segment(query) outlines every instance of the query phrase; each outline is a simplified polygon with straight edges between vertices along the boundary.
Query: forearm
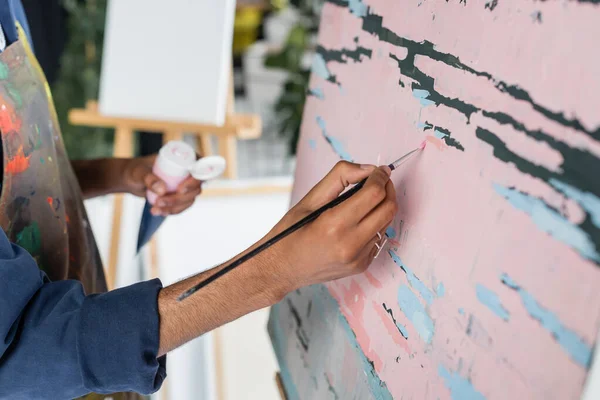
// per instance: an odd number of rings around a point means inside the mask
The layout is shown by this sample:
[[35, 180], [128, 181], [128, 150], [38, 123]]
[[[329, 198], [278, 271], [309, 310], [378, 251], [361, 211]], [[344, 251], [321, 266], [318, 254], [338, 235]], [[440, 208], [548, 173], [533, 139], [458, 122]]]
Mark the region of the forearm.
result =
[[120, 159], [110, 158], [108, 159], [84, 160], [72, 161], [71, 163], [82, 190], [84, 198], [90, 198], [107, 194], [122, 192], [126, 189], [123, 177], [123, 172], [130, 159]]
[[281, 259], [277, 254], [277, 245], [261, 253], [234, 270], [216, 280], [181, 302], [176, 299], [189, 288], [200, 282], [262, 243], [265, 239], [225, 264], [184, 280], [165, 288], [160, 292], [158, 303], [160, 322], [159, 356], [164, 354], [201, 335], [251, 312], [277, 303], [293, 288], [290, 280], [277, 273], [278, 267], [275, 260]]

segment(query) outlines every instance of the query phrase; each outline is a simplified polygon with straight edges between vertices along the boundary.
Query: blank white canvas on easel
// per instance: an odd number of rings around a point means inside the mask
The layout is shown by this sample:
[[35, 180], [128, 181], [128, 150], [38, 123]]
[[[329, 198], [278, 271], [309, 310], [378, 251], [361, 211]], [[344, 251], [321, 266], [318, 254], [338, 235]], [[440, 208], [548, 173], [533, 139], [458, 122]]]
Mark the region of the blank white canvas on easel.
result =
[[222, 125], [224, 121], [231, 68], [231, 56], [235, 0], [110, 0], [108, 4], [99, 99], [99, 110], [102, 115], [169, 121]]

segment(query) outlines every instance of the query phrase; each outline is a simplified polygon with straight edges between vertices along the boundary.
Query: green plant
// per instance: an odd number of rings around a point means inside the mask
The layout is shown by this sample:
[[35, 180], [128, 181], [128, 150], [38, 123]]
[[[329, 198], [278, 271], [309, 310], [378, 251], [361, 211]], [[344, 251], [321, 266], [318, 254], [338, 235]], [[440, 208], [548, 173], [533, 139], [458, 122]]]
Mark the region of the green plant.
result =
[[85, 103], [89, 100], [96, 100], [98, 96], [99, 83], [107, 0], [89, 0], [85, 1], [71, 0], [63, 0], [62, 3], [68, 13], [68, 29], [69, 35], [65, 50], [61, 58], [61, 69], [57, 80], [52, 89], [64, 141], [70, 158], [75, 159], [92, 158], [112, 155], [112, 143], [113, 137], [110, 129], [94, 128], [70, 125], [68, 121], [68, 110], [77, 107], [85, 107]]
[[274, 107], [279, 133], [289, 139], [289, 150], [291, 154], [295, 154], [301, 126], [302, 118], [308, 87], [310, 75], [310, 69], [303, 65], [303, 58], [310, 49], [312, 39], [318, 30], [319, 18], [323, 0], [291, 0], [289, 5], [296, 9], [300, 16], [299, 20], [291, 29], [284, 46], [281, 50], [268, 56], [265, 61], [265, 67], [282, 69], [288, 72], [288, 78], [284, 84], [283, 90]]

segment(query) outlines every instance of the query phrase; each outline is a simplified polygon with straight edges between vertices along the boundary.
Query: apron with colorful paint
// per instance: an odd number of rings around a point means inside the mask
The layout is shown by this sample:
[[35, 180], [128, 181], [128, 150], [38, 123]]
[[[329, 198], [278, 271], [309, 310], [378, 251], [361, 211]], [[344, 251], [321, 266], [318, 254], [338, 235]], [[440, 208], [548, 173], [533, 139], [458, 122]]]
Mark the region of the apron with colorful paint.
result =
[[[28, 44], [23, 31], [19, 29], [19, 40], [0, 53], [0, 129], [2, 137], [4, 171], [0, 199], [0, 225], [11, 241], [26, 249], [35, 259], [39, 267], [53, 280], [75, 279], [81, 281], [87, 294], [107, 291], [100, 257], [83, 204], [81, 190], [65, 151], [48, 85], [39, 65]], [[143, 397], [130, 393], [109, 396], [90, 394], [85, 399], [138, 399]]]

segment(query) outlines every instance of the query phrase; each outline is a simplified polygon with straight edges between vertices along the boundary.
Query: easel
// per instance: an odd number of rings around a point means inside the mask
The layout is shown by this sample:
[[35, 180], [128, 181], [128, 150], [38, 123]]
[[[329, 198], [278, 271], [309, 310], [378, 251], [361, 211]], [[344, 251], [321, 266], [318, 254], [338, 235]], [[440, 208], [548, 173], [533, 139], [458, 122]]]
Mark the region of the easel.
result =
[[[229, 179], [236, 178], [237, 172], [237, 151], [236, 144], [238, 139], [255, 139], [261, 137], [262, 125], [260, 116], [253, 114], [237, 114], [234, 110], [234, 96], [233, 75], [230, 75], [230, 87], [227, 102], [225, 123], [221, 126], [202, 124], [105, 116], [99, 113], [96, 101], [89, 101], [84, 109], [72, 109], [69, 113], [69, 122], [74, 125], [115, 128], [115, 134], [113, 152], [113, 157], [129, 158], [134, 156], [134, 131], [147, 131], [163, 133], [163, 141], [182, 140], [185, 134], [192, 134], [198, 137], [199, 154], [207, 155], [214, 154], [209, 135], [216, 135], [218, 143], [218, 153], [226, 159], [227, 167], [224, 176]], [[123, 204], [123, 194], [115, 196], [111, 239], [108, 264], [106, 270], [107, 282], [109, 289], [115, 288]], [[150, 243], [151, 271], [152, 278], [158, 276], [156, 244], [152, 239]]]

